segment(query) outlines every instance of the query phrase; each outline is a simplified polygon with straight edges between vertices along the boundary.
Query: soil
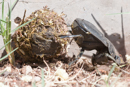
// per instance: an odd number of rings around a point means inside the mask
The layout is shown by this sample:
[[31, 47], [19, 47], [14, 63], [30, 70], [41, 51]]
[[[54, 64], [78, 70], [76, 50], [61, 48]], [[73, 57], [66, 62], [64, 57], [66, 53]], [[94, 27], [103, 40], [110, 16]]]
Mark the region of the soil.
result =
[[[110, 73], [110, 71], [112, 68], [113, 67], [112, 64], [104, 65], [98, 65], [95, 70], [93, 67], [90, 60], [86, 57], [82, 57], [75, 63], [70, 66], [67, 64], [72, 61], [73, 61], [74, 58], [72, 57], [67, 57], [69, 58], [63, 57], [61, 57], [57, 59], [53, 58], [55, 59], [44, 60], [43, 58], [43, 63], [39, 64], [40, 63], [26, 63], [23, 61], [22, 61], [20, 57], [17, 57], [16, 60], [16, 64], [15, 66], [11, 66], [8, 60], [9, 59], [4, 60], [0, 65], [0, 85], [4, 86], [3, 87], [7, 86], [5, 87], [105, 87], [108, 85], [108, 86], [113, 85], [113, 87], [129, 87], [130, 85], [130, 68], [128, 63], [128, 65], [124, 65], [124, 67], [120, 68], [119, 69], [118, 65], [112, 73], [111, 76], [108, 81], [108, 84], [106, 82]], [[44, 81], [44, 86], [42, 85], [42, 81]], [[43, 74], [42, 72], [43, 70]]]

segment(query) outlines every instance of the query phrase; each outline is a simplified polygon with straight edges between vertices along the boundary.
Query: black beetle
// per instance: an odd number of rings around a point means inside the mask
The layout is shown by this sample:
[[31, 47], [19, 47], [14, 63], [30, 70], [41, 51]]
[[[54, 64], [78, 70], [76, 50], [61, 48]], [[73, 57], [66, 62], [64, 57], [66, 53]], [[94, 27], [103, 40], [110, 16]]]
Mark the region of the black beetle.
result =
[[93, 49], [97, 50], [97, 53], [95, 54], [93, 54], [92, 59], [92, 63], [94, 66], [98, 64], [105, 64], [105, 63], [109, 61], [107, 60], [111, 60], [115, 62], [119, 65], [120, 63], [120, 57], [116, 56], [113, 44], [96, 28], [93, 24], [83, 19], [78, 18], [76, 19], [75, 19], [71, 26], [72, 31], [71, 34], [73, 35], [61, 36], [59, 37], [62, 38], [67, 38], [74, 37], [75, 40], [78, 45], [78, 46], [82, 48], [80, 52], [75, 61], [71, 62], [70, 65], [81, 57], [85, 49], [86, 50], [95, 50]]

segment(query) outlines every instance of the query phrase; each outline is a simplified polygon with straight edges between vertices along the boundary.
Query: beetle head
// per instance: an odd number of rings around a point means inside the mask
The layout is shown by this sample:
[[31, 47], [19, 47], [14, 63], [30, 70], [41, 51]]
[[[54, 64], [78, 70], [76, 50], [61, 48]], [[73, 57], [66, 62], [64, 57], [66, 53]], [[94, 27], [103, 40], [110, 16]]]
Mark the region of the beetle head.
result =
[[84, 37], [82, 35], [81, 37], [77, 37], [75, 40], [77, 44], [82, 44], [84, 40]]
[[71, 25], [71, 28], [74, 29], [77, 27], [79, 27], [79, 23], [81, 23], [83, 19], [78, 18], [77, 17]]

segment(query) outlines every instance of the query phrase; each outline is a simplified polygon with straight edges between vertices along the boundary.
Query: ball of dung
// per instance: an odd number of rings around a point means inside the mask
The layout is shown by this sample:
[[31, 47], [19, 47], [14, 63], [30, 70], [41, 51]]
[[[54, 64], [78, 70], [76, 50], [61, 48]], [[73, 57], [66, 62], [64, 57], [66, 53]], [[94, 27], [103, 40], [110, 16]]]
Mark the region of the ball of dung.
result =
[[39, 60], [37, 61], [42, 61], [43, 58], [52, 58], [57, 57], [66, 53], [67, 43], [68, 43], [68, 39], [64, 38], [64, 39], [59, 38], [60, 35], [66, 35], [67, 33], [67, 26], [62, 16], [62, 15], [63, 14], [59, 15], [55, 12], [53, 10], [49, 10], [49, 8], [45, 7], [42, 9], [38, 10], [34, 12], [28, 17], [24, 20], [24, 17], [23, 19], [19, 26], [25, 23], [34, 18], [36, 18], [35, 19], [31, 21], [31, 22], [17, 30], [14, 34], [13, 36], [13, 40], [15, 43], [16, 47], [20, 47], [19, 48], [17, 51], [17, 52], [24, 60], [25, 61], [29, 61], [33, 62]]

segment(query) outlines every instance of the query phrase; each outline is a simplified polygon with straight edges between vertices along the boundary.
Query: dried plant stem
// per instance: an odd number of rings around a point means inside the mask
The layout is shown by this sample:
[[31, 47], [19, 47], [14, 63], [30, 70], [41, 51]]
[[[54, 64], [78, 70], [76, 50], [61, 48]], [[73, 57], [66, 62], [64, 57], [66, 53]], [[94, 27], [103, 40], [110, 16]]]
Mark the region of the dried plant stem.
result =
[[78, 76], [81, 71], [83, 67], [84, 63], [83, 63], [79, 71], [78, 70], [78, 74], [77, 72], [73, 77], [71, 77], [68, 81], [72, 80]]
[[48, 74], [50, 78], [50, 67], [49, 66], [43, 58], [43, 61], [46, 65], [48, 69]]
[[[8, 56], [9, 58], [10, 63], [13, 65], [15, 65], [15, 60], [14, 53], [13, 53]], [[12, 51], [14, 50], [7, 51], [6, 49], [7, 54], [8, 54]], [[8, 48], [7, 47], [7, 49], [8, 49]]]

